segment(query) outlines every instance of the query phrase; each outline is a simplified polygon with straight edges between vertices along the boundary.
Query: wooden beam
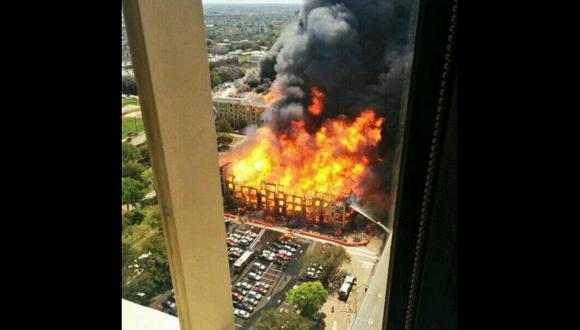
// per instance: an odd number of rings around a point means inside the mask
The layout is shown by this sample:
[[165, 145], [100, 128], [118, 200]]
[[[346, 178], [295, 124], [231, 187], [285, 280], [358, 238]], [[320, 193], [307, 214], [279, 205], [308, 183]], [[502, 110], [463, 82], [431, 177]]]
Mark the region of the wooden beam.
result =
[[167, 1], [145, 0], [124, 0], [123, 5], [127, 31], [153, 170], [156, 189], [162, 213], [162, 224], [176, 298], [181, 329], [234, 329], [233, 320], [229, 270], [225, 244], [226, 235], [223, 214], [223, 205], [220, 187], [216, 135], [213, 116], [202, 6], [200, 0], [177, 0]]

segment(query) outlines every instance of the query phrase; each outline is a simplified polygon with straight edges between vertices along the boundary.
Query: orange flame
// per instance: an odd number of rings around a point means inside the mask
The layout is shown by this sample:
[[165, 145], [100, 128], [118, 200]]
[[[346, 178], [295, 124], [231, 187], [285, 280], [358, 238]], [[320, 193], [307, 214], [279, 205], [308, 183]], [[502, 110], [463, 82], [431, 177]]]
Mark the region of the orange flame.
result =
[[264, 99], [269, 106], [283, 97], [284, 93], [283, 87], [274, 81], [271, 86], [270, 85], [269, 92], [264, 97]]
[[312, 114], [316, 116], [320, 115], [322, 112], [324, 104], [323, 105], [325, 96], [322, 91], [315, 86], [313, 86], [310, 91], [311, 91], [312, 98], [312, 102], [308, 107], [308, 111]]
[[361, 195], [364, 191], [360, 184], [366, 173], [365, 170], [373, 161], [370, 150], [374, 150], [381, 139], [381, 128], [384, 118], [376, 116], [374, 110], [369, 108], [364, 110], [354, 121], [344, 116], [325, 120], [317, 132], [309, 133], [305, 128], [305, 120], [295, 120], [287, 131], [277, 134], [267, 127], [261, 127], [256, 131], [256, 135], [249, 139], [239, 148], [234, 149], [221, 160], [225, 162], [232, 162], [232, 173], [237, 183], [248, 186], [259, 187], [262, 182], [276, 183], [285, 186], [285, 192], [296, 195], [307, 195], [316, 192], [329, 193], [337, 196], [349, 193], [351, 188], [356, 195]]

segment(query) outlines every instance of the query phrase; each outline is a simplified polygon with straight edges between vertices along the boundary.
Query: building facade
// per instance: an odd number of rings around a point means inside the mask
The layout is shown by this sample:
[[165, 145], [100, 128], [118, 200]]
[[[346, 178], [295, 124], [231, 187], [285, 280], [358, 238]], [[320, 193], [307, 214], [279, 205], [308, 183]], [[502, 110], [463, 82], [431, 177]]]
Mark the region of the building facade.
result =
[[249, 125], [255, 125], [260, 127], [264, 124], [260, 114], [265, 110], [265, 105], [256, 104], [245, 98], [227, 97], [213, 97], [213, 103], [216, 113], [216, 120], [224, 119], [229, 122], [232, 127], [237, 130], [240, 130]]

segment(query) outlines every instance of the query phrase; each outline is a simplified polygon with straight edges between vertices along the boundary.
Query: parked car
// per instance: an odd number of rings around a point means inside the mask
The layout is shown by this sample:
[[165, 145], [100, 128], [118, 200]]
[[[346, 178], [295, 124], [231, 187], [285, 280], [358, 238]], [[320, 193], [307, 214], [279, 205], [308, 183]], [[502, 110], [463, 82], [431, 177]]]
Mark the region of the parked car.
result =
[[264, 265], [258, 262], [255, 262], [252, 267], [252, 269], [256, 269], [257, 270], [262, 271], [266, 270], [267, 267]]
[[276, 253], [276, 258], [281, 259], [285, 261], [288, 261], [289, 259], [289, 257], [285, 254], [281, 252], [280, 251], [277, 255]]
[[252, 313], [254, 310], [254, 306], [250, 303], [249, 302], [247, 303], [242, 302], [240, 305], [240, 309], [244, 310], [250, 313]]
[[270, 285], [260, 281], [261, 282], [257, 282], [255, 283], [256, 285], [266, 289], [269, 289], [270, 287]]
[[244, 297], [240, 294], [236, 292], [232, 292], [232, 297], [234, 301], [239, 301], [243, 300]]
[[243, 296], [246, 296], [247, 295], [249, 291], [241, 288], [235, 287], [233, 288], [234, 292], [235, 292]]
[[253, 286], [250, 284], [246, 282], [237, 282], [235, 285], [236, 287], [241, 288], [246, 290], [250, 290]]
[[234, 309], [234, 315], [244, 319], [248, 319], [250, 317], [250, 313], [249, 313], [246, 311], [239, 309]]
[[242, 302], [238, 301], [233, 301], [233, 306], [236, 310], [236, 308], [238, 309], [242, 306], [243, 306]]
[[250, 303], [255, 306], [256, 305], [260, 302], [254, 298], [250, 297], [246, 297], [244, 300], [244, 302], [246, 302]]
[[286, 245], [290, 246], [297, 250], [298, 250], [302, 247], [301, 246], [295, 243], [289, 242], [287, 242]]
[[253, 272], [251, 272], [248, 274], [248, 278], [258, 281], [261, 279], [261, 276]]
[[277, 249], [282, 249], [283, 245], [277, 242], [273, 242], [271, 245], [275, 247]]
[[290, 251], [292, 253], [296, 253], [297, 250], [294, 248], [288, 245], [284, 245], [283, 247], [286, 251]]
[[292, 257], [293, 255], [294, 254], [286, 250], [282, 249], [280, 249], [278, 253], [283, 254], [289, 257]]
[[282, 266], [286, 266], [288, 262], [286, 260], [279, 258], [275, 258], [273, 262], [278, 265]]
[[262, 298], [262, 294], [259, 293], [254, 291], [250, 291], [249, 293], [248, 291], [248, 296], [252, 297], [250, 298], [255, 298], [256, 300], [260, 300]]
[[249, 241], [245, 239], [242, 239], [237, 243], [241, 246], [249, 246], [250, 244], [250, 242]]
[[253, 291], [257, 292], [263, 295], [267, 294], [267, 292], [268, 290], [264, 288], [257, 286], [255, 286], [250, 290]]
[[228, 246], [233, 247], [237, 246], [237, 242], [233, 240], [229, 239], [227, 239], [226, 242]]

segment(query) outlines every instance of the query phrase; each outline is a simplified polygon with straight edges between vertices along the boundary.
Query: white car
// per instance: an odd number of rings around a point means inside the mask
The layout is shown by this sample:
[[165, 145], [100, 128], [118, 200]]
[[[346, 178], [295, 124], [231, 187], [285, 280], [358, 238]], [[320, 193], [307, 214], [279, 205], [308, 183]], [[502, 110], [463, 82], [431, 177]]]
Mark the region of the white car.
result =
[[258, 270], [262, 271], [266, 270], [267, 267], [264, 265], [258, 262], [255, 262], [253, 267], [258, 269]]
[[286, 245], [283, 246], [284, 249], [293, 253], [295, 253], [297, 250], [294, 248], [290, 246]]
[[246, 290], [250, 290], [252, 287], [252, 285], [246, 282], [238, 282], [234, 285], [238, 288], [241, 288]]
[[257, 273], [251, 272], [248, 275], [248, 277], [257, 281], [259, 281], [261, 278], [261, 276], [256, 274]]
[[247, 297], [243, 300], [248, 302], [255, 306], [259, 303], [255, 298]]
[[254, 291], [250, 291], [249, 293], [248, 291], [248, 296], [252, 298], [256, 298], [254, 299], [259, 300], [263, 297], [262, 296], [260, 293]]
[[234, 315], [240, 317], [244, 319], [248, 319], [250, 317], [250, 313], [249, 313], [246, 311], [239, 309], [234, 309]]
[[256, 282], [256, 285], [265, 289], [267, 289], [271, 286], [263, 282]]

